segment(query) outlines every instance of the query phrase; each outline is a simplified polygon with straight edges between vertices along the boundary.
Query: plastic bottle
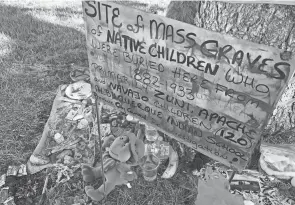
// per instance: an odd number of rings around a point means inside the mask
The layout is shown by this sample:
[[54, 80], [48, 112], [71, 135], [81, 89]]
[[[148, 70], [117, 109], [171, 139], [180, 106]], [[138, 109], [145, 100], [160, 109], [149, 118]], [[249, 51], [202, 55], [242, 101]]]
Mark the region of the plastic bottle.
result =
[[156, 141], [159, 135], [157, 130], [153, 127], [148, 125], [145, 125], [145, 135], [147, 140], [151, 142], [152, 142]]
[[157, 153], [156, 146], [155, 141], [156, 141], [159, 135], [158, 136], [158, 131], [153, 127], [146, 124], [147, 123], [141, 123], [144, 124], [145, 128], [145, 155], [149, 153], [151, 153], [155, 154], [156, 151]]

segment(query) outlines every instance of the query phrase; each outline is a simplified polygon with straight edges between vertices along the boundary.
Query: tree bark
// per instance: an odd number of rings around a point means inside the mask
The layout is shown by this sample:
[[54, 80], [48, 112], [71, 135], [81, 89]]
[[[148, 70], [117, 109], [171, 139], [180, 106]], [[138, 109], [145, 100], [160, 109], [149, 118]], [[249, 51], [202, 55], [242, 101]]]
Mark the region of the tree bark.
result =
[[[182, 2], [178, 1], [171, 1], [168, 7], [166, 17], [181, 21], [187, 23], [195, 25], [198, 27], [228, 35], [235, 37], [239, 39], [244, 39], [255, 43], [262, 44], [282, 49], [286, 52], [280, 57], [288, 59], [295, 57], [295, 6], [272, 4], [248, 4], [205, 1], [186, 1]], [[294, 126], [295, 118], [292, 108], [295, 104], [285, 105], [286, 100], [292, 99], [294, 95], [295, 81], [289, 83], [289, 86], [278, 104], [274, 113], [267, 126], [269, 134], [276, 133], [279, 129], [282, 131], [290, 130]]]

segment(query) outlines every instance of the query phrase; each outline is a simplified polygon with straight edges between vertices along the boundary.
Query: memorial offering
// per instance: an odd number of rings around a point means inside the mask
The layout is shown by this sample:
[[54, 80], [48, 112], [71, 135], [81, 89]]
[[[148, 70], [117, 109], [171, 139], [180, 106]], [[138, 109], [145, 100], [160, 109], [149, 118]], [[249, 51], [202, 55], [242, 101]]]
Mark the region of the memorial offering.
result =
[[[69, 179], [73, 171], [79, 168], [81, 163], [93, 163], [95, 155], [95, 141], [94, 143], [95, 134], [92, 134], [94, 121], [93, 110], [94, 109], [91, 94], [91, 85], [83, 81], [79, 81], [72, 84], [59, 86], [56, 96], [54, 100], [51, 112], [42, 134], [41, 138], [33, 153], [27, 163], [27, 170], [23, 170], [20, 174], [22, 175], [26, 173], [33, 174], [50, 167], [55, 167], [61, 172], [56, 182], [63, 182]], [[18, 171], [12, 168], [10, 172], [13, 173]]]
[[238, 39], [219, 33], [213, 32], [171, 19], [137, 10], [112, 3], [95, 1], [84, 1], [83, 6], [83, 11], [86, 28], [87, 45], [92, 89], [97, 100], [103, 102], [137, 118], [194, 149], [228, 166], [241, 170], [245, 168], [266, 124], [294, 71], [295, 60], [291, 58], [287, 60], [281, 56], [283, 51], [275, 48]]
[[102, 146], [104, 150], [102, 161], [103, 161], [103, 166], [93, 167], [88, 166], [90, 165], [83, 165], [82, 170], [83, 180], [86, 182], [91, 182], [100, 177], [105, 177], [106, 181], [104, 185], [103, 183], [97, 190], [92, 186], [86, 186], [85, 189], [86, 194], [93, 200], [99, 201], [103, 199], [104, 196], [109, 194], [117, 185], [129, 184], [128, 182], [137, 179], [137, 174], [132, 171], [131, 167], [137, 165], [144, 154], [144, 146], [143, 142], [139, 139], [132, 133], [124, 133], [123, 135], [116, 138], [114, 136], [110, 136], [106, 137]]
[[158, 157], [151, 153], [148, 153], [141, 159], [140, 166], [142, 170], [143, 176], [146, 181], [153, 181], [157, 178], [157, 174], [158, 168], [160, 164], [160, 159]]

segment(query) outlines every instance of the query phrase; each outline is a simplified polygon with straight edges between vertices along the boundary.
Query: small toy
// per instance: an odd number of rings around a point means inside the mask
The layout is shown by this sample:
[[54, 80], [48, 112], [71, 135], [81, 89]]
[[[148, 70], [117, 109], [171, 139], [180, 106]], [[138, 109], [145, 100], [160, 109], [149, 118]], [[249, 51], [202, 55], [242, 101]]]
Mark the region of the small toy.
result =
[[96, 190], [91, 186], [86, 186], [85, 189], [86, 194], [94, 201], [99, 201], [103, 199], [104, 195], [108, 195], [117, 185], [129, 184], [127, 183], [137, 178], [136, 173], [131, 170], [131, 167], [138, 165], [139, 161], [144, 155], [144, 145], [143, 141], [137, 138], [133, 133], [127, 132], [116, 138], [112, 135], [105, 138], [103, 143], [102, 148], [106, 150], [103, 155], [104, 175], [100, 166], [96, 167], [92, 167], [88, 165], [83, 165], [82, 170], [83, 180], [87, 182], [92, 182], [97, 178], [105, 176], [105, 191], [103, 184]]

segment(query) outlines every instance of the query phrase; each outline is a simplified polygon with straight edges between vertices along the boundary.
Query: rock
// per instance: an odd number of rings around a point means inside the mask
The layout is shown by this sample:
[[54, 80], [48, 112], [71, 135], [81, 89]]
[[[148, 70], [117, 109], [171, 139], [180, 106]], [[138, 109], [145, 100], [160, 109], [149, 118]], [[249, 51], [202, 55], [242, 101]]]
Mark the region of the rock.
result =
[[69, 156], [73, 155], [73, 152], [70, 150], [66, 150], [62, 151], [60, 154], [58, 154], [56, 158], [59, 159], [63, 159], [66, 157], [64, 156]]
[[69, 165], [73, 163], [74, 159], [74, 158], [68, 155], [67, 154], [64, 158], [64, 164]]
[[127, 115], [126, 118], [126, 120], [131, 122], [136, 123], [140, 120], [136, 118], [131, 115]]
[[59, 134], [61, 133], [56, 133], [54, 136], [54, 140], [59, 144], [63, 142], [65, 139], [64, 139], [63, 135]]
[[295, 177], [293, 177], [291, 181], [291, 184], [294, 188], [295, 186]]
[[287, 144], [277, 145], [262, 143], [260, 148], [261, 154], [259, 162], [260, 163], [260, 167], [269, 175], [274, 176], [280, 179], [290, 179], [294, 177], [295, 177], [295, 150], [294, 145]]
[[50, 163], [50, 159], [47, 157], [39, 155], [33, 155], [35, 154], [31, 155], [29, 161], [34, 164], [39, 165], [44, 165]]
[[78, 124], [77, 127], [79, 129], [83, 129], [87, 128], [88, 124], [88, 121], [85, 119], [81, 119]]
[[252, 201], [246, 200], [244, 201], [244, 205], [255, 205]]

